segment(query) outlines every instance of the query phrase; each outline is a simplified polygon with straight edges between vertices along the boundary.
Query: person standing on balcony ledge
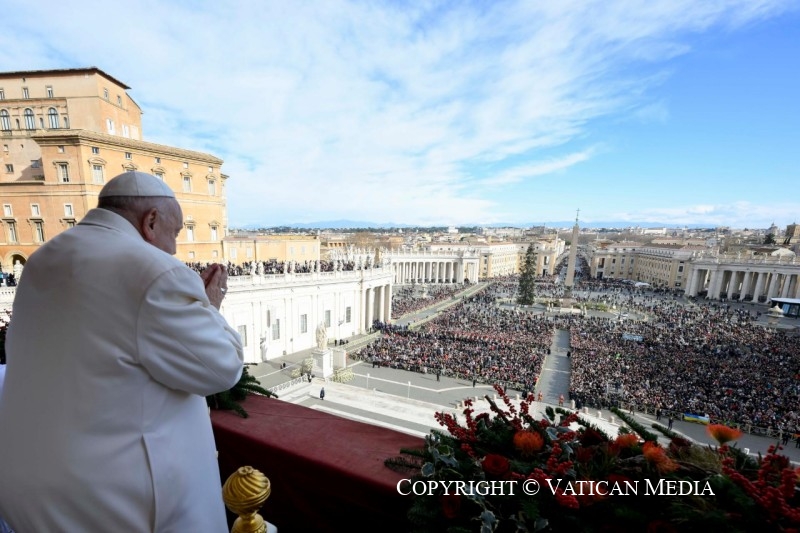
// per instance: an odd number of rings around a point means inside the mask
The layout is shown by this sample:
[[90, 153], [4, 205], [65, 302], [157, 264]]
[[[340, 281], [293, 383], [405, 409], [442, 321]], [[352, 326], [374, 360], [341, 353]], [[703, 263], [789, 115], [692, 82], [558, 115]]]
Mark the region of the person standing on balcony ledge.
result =
[[172, 190], [158, 178], [141, 172], [126, 172], [109, 181], [99, 193], [98, 209], [92, 209], [78, 225], [54, 237], [31, 256], [16, 295], [6, 345], [7, 364], [5, 384], [0, 403], [0, 473], [0, 514], [17, 532], [102, 531], [223, 533], [227, 526], [212, 430], [204, 396], [232, 388], [241, 376], [243, 361], [242, 341], [218, 311], [226, 292], [227, 272], [219, 265], [211, 265], [200, 276], [174, 257], [177, 237], [183, 225], [181, 209]]

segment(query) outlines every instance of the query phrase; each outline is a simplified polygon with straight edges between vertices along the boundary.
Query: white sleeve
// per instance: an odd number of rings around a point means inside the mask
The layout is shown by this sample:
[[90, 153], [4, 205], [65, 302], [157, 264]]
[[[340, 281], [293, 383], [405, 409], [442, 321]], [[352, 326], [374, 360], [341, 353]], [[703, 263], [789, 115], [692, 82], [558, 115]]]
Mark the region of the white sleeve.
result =
[[193, 271], [185, 267], [179, 267], [168, 271], [158, 277], [146, 291], [139, 309], [137, 335], [139, 361], [154, 379], [170, 388], [204, 396], [230, 389], [238, 380], [241, 375], [243, 364], [243, 350], [239, 334], [230, 327], [224, 318], [208, 300], [201, 278]]

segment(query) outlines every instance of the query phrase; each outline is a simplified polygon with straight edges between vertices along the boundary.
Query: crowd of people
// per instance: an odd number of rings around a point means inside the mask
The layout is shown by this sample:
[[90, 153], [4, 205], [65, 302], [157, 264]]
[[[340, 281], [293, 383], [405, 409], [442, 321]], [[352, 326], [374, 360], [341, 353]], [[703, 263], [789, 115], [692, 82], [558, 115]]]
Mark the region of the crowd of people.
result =
[[621, 399], [635, 405], [680, 413], [691, 413], [709, 417], [713, 420], [767, 428], [794, 430], [800, 421], [800, 345], [796, 337], [754, 325], [752, 311], [711, 303], [688, 306], [671, 299], [650, 298], [647, 304], [631, 299], [624, 305], [645, 312], [651, 319], [645, 323], [613, 319], [589, 318], [573, 322], [570, 329], [572, 353], [571, 395], [580, 402], [596, 405]]
[[[455, 305], [418, 330], [386, 327], [380, 340], [362, 350], [356, 357], [377, 364], [421, 372], [435, 372], [484, 383], [506, 383], [533, 391], [555, 329], [570, 330], [571, 366], [570, 397], [579, 404], [600, 407], [621, 403], [664, 412], [697, 414], [718, 421], [791, 432], [800, 426], [800, 344], [797, 337], [753, 324], [758, 311], [742, 306], [737, 308], [723, 303], [688, 301], [678, 292], [611, 280], [577, 279], [572, 296], [576, 304], [604, 302], [617, 312], [604, 318], [598, 316], [533, 314], [508, 306], [498, 306], [499, 301], [514, 301], [517, 280], [512, 276], [495, 280], [483, 291]], [[563, 286], [555, 276], [537, 279], [537, 295], [556, 298], [563, 294]], [[398, 297], [400, 313], [393, 306], [393, 317], [414, 308], [414, 292]], [[634, 317], [648, 320], [624, 319], [623, 309]]]
[[[267, 261], [249, 261], [238, 264], [228, 262], [226, 266], [229, 277], [253, 275], [272, 275], [290, 273], [301, 273], [349, 271], [368, 269], [373, 267], [372, 262], [368, 260], [363, 262], [351, 260], [332, 261], [328, 260], [298, 262], [294, 261], [284, 261], [271, 260]], [[198, 272], [203, 272], [209, 263], [191, 262], [186, 263], [188, 267]]]
[[456, 377], [477, 383], [499, 384], [530, 392], [535, 388], [545, 354], [552, 340], [552, 326], [543, 317], [497, 307], [494, 303], [487, 303], [480, 297], [472, 297], [458, 303], [418, 330], [403, 328], [385, 328], [382, 337], [355, 354], [356, 358], [378, 365], [419, 372]]
[[410, 286], [406, 286], [395, 290], [392, 295], [391, 316], [397, 318], [452, 298], [458, 292], [463, 289], [462, 285], [452, 285]]

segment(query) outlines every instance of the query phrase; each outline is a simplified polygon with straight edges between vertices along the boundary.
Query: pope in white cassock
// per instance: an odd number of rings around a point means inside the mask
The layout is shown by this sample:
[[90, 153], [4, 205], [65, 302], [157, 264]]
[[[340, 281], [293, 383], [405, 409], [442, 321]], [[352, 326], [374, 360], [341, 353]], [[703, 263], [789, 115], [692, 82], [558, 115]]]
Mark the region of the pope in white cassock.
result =
[[240, 338], [218, 311], [226, 290], [227, 274], [220, 265], [212, 265], [200, 276], [174, 257], [177, 236], [183, 226], [181, 210], [171, 189], [159, 178], [139, 172], [127, 172], [106, 183], [99, 195], [99, 204], [76, 226], [54, 237], [30, 257], [16, 295], [8, 334], [6, 379], [0, 401], [0, 515], [18, 532], [164, 532], [221, 533], [227, 530], [213, 436], [204, 396], [231, 388], [241, 376], [243, 356]]

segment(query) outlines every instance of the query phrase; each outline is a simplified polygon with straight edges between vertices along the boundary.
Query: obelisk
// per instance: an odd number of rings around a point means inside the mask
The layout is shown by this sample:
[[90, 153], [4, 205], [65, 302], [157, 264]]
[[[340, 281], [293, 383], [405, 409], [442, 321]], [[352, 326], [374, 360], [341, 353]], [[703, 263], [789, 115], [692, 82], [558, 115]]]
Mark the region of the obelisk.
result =
[[563, 300], [562, 307], [571, 307], [572, 291], [574, 284], [574, 278], [577, 255], [577, 251], [579, 232], [578, 216], [580, 210], [578, 209], [576, 216], [576, 220], [573, 228], [568, 261], [567, 272], [564, 284], [566, 290]]

